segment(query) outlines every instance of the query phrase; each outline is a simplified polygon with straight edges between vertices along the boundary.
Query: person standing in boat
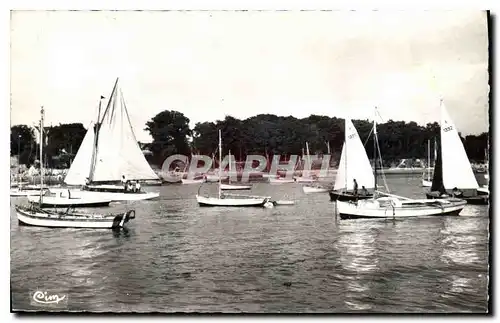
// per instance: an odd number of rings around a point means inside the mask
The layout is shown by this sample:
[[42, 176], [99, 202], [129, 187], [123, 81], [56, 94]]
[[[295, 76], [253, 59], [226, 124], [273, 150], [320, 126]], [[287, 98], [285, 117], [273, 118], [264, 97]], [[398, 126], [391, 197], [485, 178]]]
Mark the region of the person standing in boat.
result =
[[353, 179], [353, 192], [356, 197], [358, 194], [358, 184], [356, 180], [357, 179]]
[[368, 192], [366, 188], [364, 187], [366, 186], [362, 186], [361, 193], [363, 196], [367, 196], [368, 194]]
[[124, 187], [124, 190], [127, 191], [127, 181], [124, 174], [123, 176], [122, 174], [122, 177], [121, 182]]

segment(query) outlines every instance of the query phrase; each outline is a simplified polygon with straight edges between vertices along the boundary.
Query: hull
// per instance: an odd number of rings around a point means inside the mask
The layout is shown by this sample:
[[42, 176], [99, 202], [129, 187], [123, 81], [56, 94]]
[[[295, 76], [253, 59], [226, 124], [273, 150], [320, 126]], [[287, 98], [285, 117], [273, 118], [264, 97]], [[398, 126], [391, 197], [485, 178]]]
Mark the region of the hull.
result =
[[431, 187], [432, 185], [432, 181], [424, 180], [423, 178], [422, 183], [422, 187]]
[[95, 215], [79, 213], [77, 214], [68, 214], [52, 212], [48, 212], [35, 209], [33, 210], [28, 210], [20, 207], [16, 207], [16, 214], [20, 225], [59, 228], [82, 228], [105, 229], [115, 229], [120, 228], [131, 219], [135, 218], [135, 211], [129, 211], [123, 214], [107, 215]]
[[82, 190], [76, 193], [79, 197], [83, 198], [96, 199], [108, 199], [112, 201], [131, 201], [146, 200], [153, 199], [159, 197], [159, 193], [151, 192], [146, 192], [142, 191], [138, 192], [125, 192], [124, 187], [119, 185], [94, 185], [86, 187]]
[[225, 184], [221, 184], [221, 189], [224, 190], [249, 190], [253, 187], [250, 185], [237, 185]]
[[462, 200], [455, 199], [451, 200], [436, 200], [434, 203], [427, 200], [414, 200], [410, 202], [397, 203], [385, 202], [380, 202], [377, 200], [366, 200], [355, 203], [342, 201], [337, 201], [337, 208], [341, 219], [372, 218], [405, 218], [431, 216], [443, 216], [458, 215], [467, 203]]
[[[219, 177], [220, 176], [216, 175], [207, 174], [206, 177], [206, 181], [209, 182], [217, 182], [219, 181]], [[230, 177], [226, 175], [222, 175], [220, 178], [222, 179], [220, 180], [226, 180]]]
[[[489, 203], [489, 194], [479, 194], [476, 196], [465, 197], [461, 197], [459, 198], [467, 202], [467, 204], [476, 205], [488, 205]], [[426, 193], [427, 200], [428, 199], [432, 200], [435, 199], [439, 199], [437, 200], [444, 198], [441, 196], [437, 196], [435, 193], [431, 192]]]
[[88, 192], [91, 194], [95, 194], [96, 198], [108, 199], [112, 201], [131, 201], [148, 200], [157, 198], [161, 195], [158, 193], [153, 192], [131, 193], [124, 193], [104, 192]]
[[29, 185], [29, 182], [11, 182], [11, 188], [17, 188], [19, 186], [24, 186]]
[[311, 183], [316, 182], [316, 180], [311, 178], [303, 177], [295, 177], [294, 180], [299, 183]]
[[335, 191], [330, 191], [329, 193], [331, 202], [332, 201], [353, 201], [371, 199], [374, 195], [370, 193], [366, 195], [358, 195], [356, 196], [350, 193], [346, 193]]
[[191, 184], [200, 184], [205, 182], [205, 179], [182, 179], [182, 184], [188, 185]]
[[487, 187], [481, 187], [477, 189], [478, 195], [488, 195], [489, 193], [489, 187], [485, 186]]
[[34, 196], [38, 196], [40, 195], [40, 191], [34, 190], [27, 190], [11, 189], [10, 192], [10, 196], [13, 197], [21, 197]]
[[[42, 200], [42, 204], [40, 205], [42, 208], [55, 207], [66, 207], [70, 206], [77, 207], [102, 207], [109, 206], [111, 200], [109, 199], [95, 198], [91, 199], [81, 198], [77, 197], [73, 198], [53, 196], [44, 196]], [[39, 196], [30, 196], [28, 198], [29, 202], [38, 204], [40, 200]]]
[[207, 197], [196, 195], [197, 202], [201, 206], [208, 206], [231, 207], [263, 207], [269, 201], [270, 197], [256, 197], [240, 198], [226, 197], [220, 199], [216, 197]]
[[276, 185], [282, 184], [293, 183], [296, 181], [292, 179], [280, 178], [268, 178], [270, 184], [278, 184]]
[[308, 194], [309, 193], [324, 193], [329, 191], [329, 189], [325, 188], [319, 187], [303, 186], [302, 188], [304, 193]]
[[391, 168], [387, 169], [383, 169], [383, 173], [387, 175], [388, 174], [416, 174], [420, 173], [421, 174], [426, 169], [422, 168]]

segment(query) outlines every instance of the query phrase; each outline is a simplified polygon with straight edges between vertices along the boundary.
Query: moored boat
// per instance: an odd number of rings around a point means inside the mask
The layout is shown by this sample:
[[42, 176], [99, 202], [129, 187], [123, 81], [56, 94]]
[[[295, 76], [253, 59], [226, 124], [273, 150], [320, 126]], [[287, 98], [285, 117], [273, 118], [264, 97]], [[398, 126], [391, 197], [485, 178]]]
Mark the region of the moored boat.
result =
[[129, 117], [122, 91], [118, 88], [118, 80], [117, 78], [104, 112], [101, 117], [101, 99], [99, 103], [99, 110], [96, 123], [91, 124], [64, 180], [67, 185], [81, 186], [82, 190], [90, 192], [95, 196], [103, 196], [103, 198], [110, 198], [114, 201], [130, 201], [156, 198], [160, 194], [147, 192], [142, 189], [139, 182], [151, 180], [160, 181], [159, 177], [152, 169], [146, 160], [137, 142]]
[[[347, 118], [345, 119], [344, 144], [342, 150], [340, 161], [337, 171], [334, 187], [329, 193], [331, 201], [354, 201], [364, 199], [372, 198], [374, 194], [367, 190], [373, 190], [375, 187], [375, 180], [372, 167], [369, 160], [365, 149], [357, 131], [351, 120]], [[354, 183], [355, 179], [358, 186], [357, 195], [354, 191]], [[363, 186], [366, 190], [363, 190]]]
[[303, 185], [302, 188], [303, 192], [307, 194], [314, 193], [324, 193], [329, 191], [329, 189], [325, 187], [317, 185]]
[[338, 201], [336, 206], [341, 219], [370, 218], [403, 218], [429, 216], [437, 216], [458, 215], [467, 203], [466, 201], [454, 198], [434, 200], [418, 199], [406, 199], [392, 195], [389, 197], [382, 197], [371, 199], [361, 200], [356, 202], [350, 201]]
[[[73, 206], [67, 207], [66, 211], [46, 210], [41, 207], [44, 205], [42, 190], [40, 193], [38, 204], [30, 203], [27, 205], [15, 205], [16, 215], [20, 225], [38, 226], [42, 227], [75, 228], [101, 228], [118, 229], [122, 227], [131, 219], [135, 218], [135, 210], [130, 210], [123, 213], [109, 214], [92, 214], [81, 212], [70, 211]], [[41, 113], [41, 117], [39, 130], [40, 134], [40, 160], [42, 165], [40, 169], [41, 175], [41, 187], [43, 187], [44, 168], [43, 165], [43, 132], [44, 110], [42, 106]]]
[[[256, 206], [265, 207], [272, 207], [275, 205], [270, 201], [271, 197], [261, 196], [246, 195], [236, 194], [228, 194], [222, 192], [221, 173], [221, 169], [219, 166], [219, 171], [218, 196], [216, 197], [204, 196], [200, 195], [201, 185], [198, 190], [198, 194], [195, 196], [199, 206], [208, 206], [231, 207], [252, 207]], [[221, 130], [219, 130], [219, 165], [222, 165], [222, 145]]]
[[483, 194], [486, 192], [479, 192], [479, 186], [466, 152], [455, 125], [450, 117], [442, 99], [440, 101], [441, 116], [440, 127], [440, 145], [438, 145], [437, 156], [431, 188], [426, 193], [427, 199], [438, 199], [450, 196], [457, 197], [466, 201], [470, 204], [481, 205], [487, 205], [489, 202], [489, 194]]
[[71, 196], [71, 191], [67, 190], [67, 193], [63, 195], [63, 190], [56, 192], [46, 191], [43, 195], [43, 197], [37, 196], [28, 196], [28, 201], [32, 203], [38, 204], [41, 208], [58, 207], [66, 207], [70, 206], [77, 207], [104, 207], [109, 205], [112, 200], [108, 198], [103, 198], [103, 196], [82, 196], [74, 193]]
[[15, 207], [18, 220], [20, 225], [60, 228], [82, 228], [105, 229], [117, 229], [123, 227], [126, 223], [135, 218], [135, 210], [130, 210], [123, 213], [107, 214], [94, 214], [64, 211], [50, 211], [35, 207], [34, 204], [30, 206], [17, 206]]

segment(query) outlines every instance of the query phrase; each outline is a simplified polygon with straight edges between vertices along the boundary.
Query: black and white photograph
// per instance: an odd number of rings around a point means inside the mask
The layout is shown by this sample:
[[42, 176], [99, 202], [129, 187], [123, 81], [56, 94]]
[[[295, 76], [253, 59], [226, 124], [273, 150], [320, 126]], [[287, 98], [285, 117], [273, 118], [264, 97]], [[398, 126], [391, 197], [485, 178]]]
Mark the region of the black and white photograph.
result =
[[10, 313], [83, 313], [372, 314], [491, 314], [491, 212], [490, 183], [492, 144], [491, 32], [494, 15], [485, 10], [33, 10], [10, 10], [9, 32], [10, 164]]

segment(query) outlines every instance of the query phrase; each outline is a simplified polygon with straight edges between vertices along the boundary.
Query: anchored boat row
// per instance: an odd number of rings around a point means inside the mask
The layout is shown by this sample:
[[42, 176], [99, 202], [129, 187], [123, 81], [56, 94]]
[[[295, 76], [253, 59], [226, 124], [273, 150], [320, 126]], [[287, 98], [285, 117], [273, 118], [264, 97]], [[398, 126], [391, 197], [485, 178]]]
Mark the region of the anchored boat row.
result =
[[[41, 184], [36, 186], [19, 186], [11, 189], [11, 196], [27, 196], [29, 205], [15, 207], [20, 224], [55, 227], [119, 228], [135, 217], [135, 210], [117, 214], [97, 214], [77, 212], [74, 207], [98, 207], [107, 206], [113, 201], [132, 201], [159, 198], [159, 193], [145, 191], [140, 185], [140, 181], [159, 179], [146, 160], [139, 147], [130, 122], [124, 99], [117, 80], [102, 115], [100, 102], [96, 121], [88, 130], [67, 175], [64, 180], [68, 188], [49, 188], [43, 184], [44, 170], [41, 166]], [[427, 199], [412, 199], [391, 193], [382, 170], [381, 174], [386, 192], [379, 191], [377, 168], [377, 161], [382, 165], [375, 118], [373, 122], [374, 150], [373, 169], [358, 133], [351, 120], [345, 120], [345, 139], [333, 189], [318, 184], [313, 177], [305, 175], [298, 182], [306, 183], [302, 188], [305, 193], [329, 193], [331, 200], [335, 202], [335, 210], [342, 219], [359, 218], [388, 218], [459, 214], [466, 204], [487, 204], [489, 200], [489, 191], [487, 187], [479, 188], [457, 131], [441, 99], [441, 131], [431, 188], [426, 194]], [[252, 185], [232, 183], [228, 176], [228, 183], [221, 183], [224, 178], [220, 167], [216, 176], [218, 183], [218, 194], [214, 196], [202, 195], [199, 189], [196, 199], [199, 206], [230, 207], [273, 207], [277, 205], [293, 205], [295, 201], [275, 201], [272, 197], [229, 193], [223, 191], [238, 190], [250, 190]], [[298, 181], [292, 179], [269, 177], [269, 183], [285, 183]], [[44, 110], [42, 106], [40, 125], [40, 142], [43, 142]], [[219, 129], [219, 165], [222, 165], [222, 137]], [[42, 166], [43, 145], [40, 145], [40, 157]], [[66, 208], [65, 212], [46, 208]], [[206, 179], [196, 180], [192, 182], [203, 184]], [[307, 157], [309, 150], [306, 142]]]

